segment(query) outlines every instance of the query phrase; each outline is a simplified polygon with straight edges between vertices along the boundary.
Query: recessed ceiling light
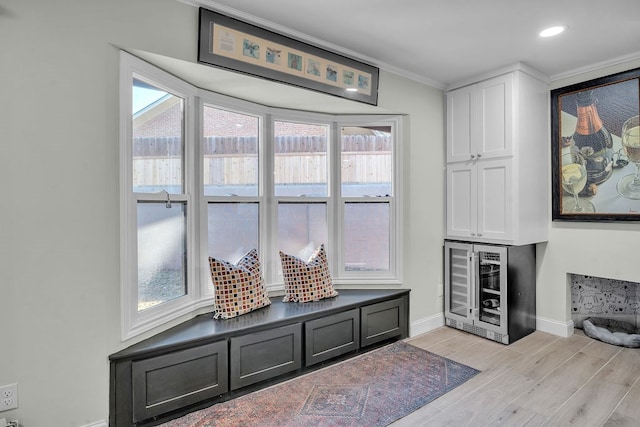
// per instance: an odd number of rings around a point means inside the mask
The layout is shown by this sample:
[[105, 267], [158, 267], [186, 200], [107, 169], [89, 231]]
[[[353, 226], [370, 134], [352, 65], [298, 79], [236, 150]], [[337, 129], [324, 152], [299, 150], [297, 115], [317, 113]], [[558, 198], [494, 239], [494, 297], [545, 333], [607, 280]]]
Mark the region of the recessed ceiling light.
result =
[[539, 33], [540, 38], [541, 37], [551, 37], [559, 34], [566, 30], [566, 26], [554, 26], [545, 29]]

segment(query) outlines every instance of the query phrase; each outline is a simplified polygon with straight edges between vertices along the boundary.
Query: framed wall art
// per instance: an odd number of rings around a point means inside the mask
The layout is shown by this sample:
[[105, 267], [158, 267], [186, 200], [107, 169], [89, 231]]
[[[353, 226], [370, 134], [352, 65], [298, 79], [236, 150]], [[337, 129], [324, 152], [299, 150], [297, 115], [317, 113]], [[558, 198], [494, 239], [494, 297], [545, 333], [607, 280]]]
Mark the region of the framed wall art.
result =
[[556, 89], [551, 91], [552, 181], [552, 220], [558, 221], [640, 221], [640, 68]]
[[200, 7], [199, 19], [198, 61], [204, 64], [337, 96], [377, 106], [379, 69], [375, 67], [236, 19]]

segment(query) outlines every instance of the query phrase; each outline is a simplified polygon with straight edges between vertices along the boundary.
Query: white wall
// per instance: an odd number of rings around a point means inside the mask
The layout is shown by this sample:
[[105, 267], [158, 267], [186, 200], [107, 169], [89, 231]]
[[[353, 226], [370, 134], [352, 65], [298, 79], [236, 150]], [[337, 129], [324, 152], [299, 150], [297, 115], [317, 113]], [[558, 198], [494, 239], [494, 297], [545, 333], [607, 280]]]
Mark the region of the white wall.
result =
[[417, 325], [411, 330], [412, 334], [431, 327], [444, 321], [440, 315], [443, 309], [442, 297], [439, 295], [443, 280], [444, 197], [444, 96], [442, 91], [385, 72], [381, 73], [383, 84], [380, 89], [380, 104], [387, 108], [408, 113], [405, 119], [403, 153], [404, 164], [403, 177], [404, 188], [403, 249], [403, 282], [412, 289], [410, 299], [411, 303], [410, 312], [411, 322], [429, 322]]
[[[569, 311], [571, 301], [566, 277], [567, 273], [583, 274], [639, 282], [640, 278], [639, 257], [640, 223], [618, 223], [610, 222], [588, 223], [574, 223], [552, 222], [548, 243], [538, 245], [537, 313], [539, 320], [538, 326], [552, 331], [556, 325], [559, 331], [572, 320]], [[554, 81], [550, 88], [554, 89], [635, 68], [640, 67], [640, 60], [636, 60]]]
[[[18, 382], [20, 406], [17, 410], [0, 413], [0, 418], [19, 419], [24, 426], [78, 427], [108, 419], [108, 355], [134, 343], [120, 341], [119, 283], [118, 128], [118, 47], [137, 49], [195, 63], [197, 35], [197, 9], [174, 0], [4, 0], [0, 6], [0, 128], [0, 182], [4, 182], [0, 203], [0, 340], [0, 385]], [[443, 181], [442, 163], [443, 129], [442, 92], [383, 71], [380, 84], [380, 106], [409, 114], [403, 147], [405, 160], [404, 275], [406, 286], [412, 287], [411, 320], [439, 314], [442, 306], [436, 292], [442, 280], [441, 265]]]

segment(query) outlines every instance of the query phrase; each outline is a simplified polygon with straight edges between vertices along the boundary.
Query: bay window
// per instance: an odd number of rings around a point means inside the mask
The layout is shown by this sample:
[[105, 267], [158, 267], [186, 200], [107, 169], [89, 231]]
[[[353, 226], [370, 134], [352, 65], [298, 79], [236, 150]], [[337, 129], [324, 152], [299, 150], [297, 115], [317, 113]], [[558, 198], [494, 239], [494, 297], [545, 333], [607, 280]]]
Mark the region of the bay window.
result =
[[284, 110], [258, 105], [199, 89], [123, 52], [121, 62], [121, 267], [122, 337], [126, 339], [180, 316], [211, 305], [214, 297], [208, 266], [209, 256], [235, 263], [250, 250], [256, 248], [261, 260], [266, 283], [271, 294], [276, 295], [283, 289], [279, 251], [306, 258], [323, 243], [327, 251], [332, 276], [337, 288], [350, 285], [367, 286], [399, 284], [399, 146], [399, 118], [395, 116], [345, 116]]

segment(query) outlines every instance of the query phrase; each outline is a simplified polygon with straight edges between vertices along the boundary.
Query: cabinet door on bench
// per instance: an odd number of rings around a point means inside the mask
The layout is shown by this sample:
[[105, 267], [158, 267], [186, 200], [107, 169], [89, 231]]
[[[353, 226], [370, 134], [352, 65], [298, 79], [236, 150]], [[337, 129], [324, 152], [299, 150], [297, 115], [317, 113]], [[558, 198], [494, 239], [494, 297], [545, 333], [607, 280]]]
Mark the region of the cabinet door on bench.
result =
[[309, 366], [358, 349], [359, 347], [359, 309], [355, 309], [334, 315], [309, 321], [305, 323], [305, 365]]
[[405, 338], [408, 334], [408, 325], [406, 306], [404, 297], [392, 300], [361, 307], [361, 346], [364, 347], [390, 338], [397, 337]]
[[300, 323], [290, 325], [247, 335], [231, 338], [230, 365], [230, 378], [231, 390], [233, 390], [287, 373], [302, 368], [301, 339], [302, 331]]
[[217, 342], [147, 359], [132, 362], [133, 394], [133, 422], [137, 422], [223, 394], [228, 391], [227, 362], [228, 354], [227, 340]]

